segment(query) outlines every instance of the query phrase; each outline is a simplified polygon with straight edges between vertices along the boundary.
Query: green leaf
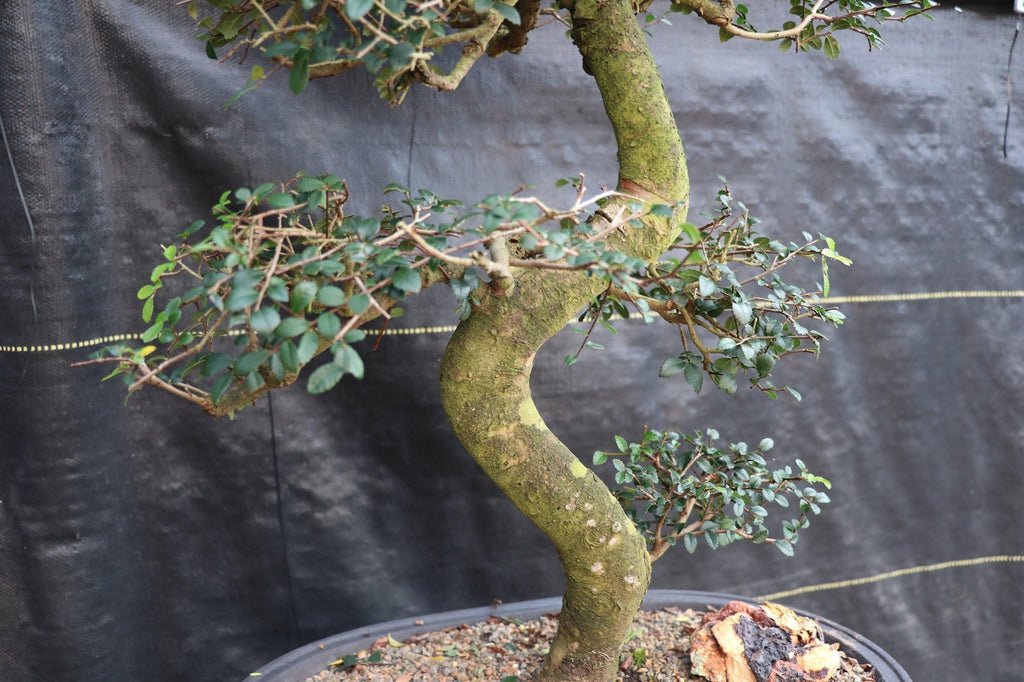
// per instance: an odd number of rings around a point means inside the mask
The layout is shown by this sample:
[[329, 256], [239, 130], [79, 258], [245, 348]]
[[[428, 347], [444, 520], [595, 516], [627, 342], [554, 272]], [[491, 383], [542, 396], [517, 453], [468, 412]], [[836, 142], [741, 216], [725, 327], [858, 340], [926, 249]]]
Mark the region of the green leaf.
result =
[[703, 238], [703, 234], [694, 224], [687, 222], [681, 225], [682, 230], [690, 240], [691, 243], [696, 244], [700, 242]]
[[291, 317], [283, 319], [275, 330], [277, 335], [284, 338], [291, 338], [307, 331], [309, 327], [309, 323], [307, 319], [296, 317]]
[[216, 380], [211, 388], [210, 396], [211, 400], [214, 404], [218, 403], [232, 382], [232, 375], [229, 373], [221, 376]]
[[765, 377], [769, 375], [774, 367], [776, 360], [772, 355], [764, 353], [757, 356], [755, 360], [755, 367], [760, 377]]
[[276, 185], [273, 183], [267, 182], [269, 183], [264, 183], [256, 187], [252, 192], [252, 196], [259, 200], [261, 199], [275, 189]]
[[321, 179], [314, 177], [303, 177], [298, 180], [296, 184], [296, 189], [298, 192], [305, 193], [313, 192], [321, 189], [324, 187], [324, 183]]
[[269, 357], [269, 351], [265, 350], [258, 350], [246, 353], [239, 357], [235, 364], [233, 372], [237, 377], [243, 377], [258, 369], [261, 364]]
[[297, 350], [297, 355], [300, 365], [306, 365], [314, 356], [319, 347], [319, 335], [313, 331], [309, 331], [301, 337]]
[[229, 367], [232, 361], [232, 356], [221, 352], [214, 352], [207, 356], [200, 372], [202, 376], [212, 376], [217, 374]]
[[266, 292], [267, 297], [276, 302], [283, 303], [287, 302], [289, 299], [289, 294], [286, 286], [283, 280], [280, 277], [272, 276]]
[[665, 378], [671, 377], [683, 373], [688, 365], [688, 361], [682, 357], [678, 356], [667, 359], [663, 362], [659, 371], [659, 376]]
[[348, 0], [345, 4], [345, 12], [349, 19], [353, 21], [357, 21], [363, 17], [373, 6], [373, 0]]
[[716, 377], [716, 382], [719, 388], [728, 394], [731, 395], [735, 393], [737, 389], [737, 384], [734, 376], [729, 374], [724, 374]]
[[780, 539], [775, 542], [775, 547], [785, 555], [790, 557], [794, 556], [794, 549], [792, 545], [789, 541]]
[[226, 305], [231, 312], [237, 312], [255, 303], [258, 298], [258, 291], [255, 287], [245, 286], [234, 286], [226, 299]]
[[345, 372], [351, 374], [357, 379], [362, 379], [364, 376], [364, 365], [360, 356], [351, 346], [345, 345], [334, 354], [334, 364], [341, 368]]
[[698, 543], [696, 537], [692, 534], [688, 534], [683, 536], [683, 542], [684, 546], [688, 552], [692, 554], [696, 551]]
[[600, 451], [594, 451], [592, 458], [593, 464], [596, 466], [603, 464], [607, 461], [607, 453]]
[[308, 52], [304, 49], [300, 49], [295, 55], [293, 59], [291, 71], [289, 78], [289, 88], [297, 95], [302, 93], [308, 84], [309, 80], [309, 57]]
[[732, 311], [737, 323], [741, 325], [741, 326], [746, 325], [751, 321], [753, 313], [752, 307], [749, 303], [743, 302], [734, 302], [732, 305]]
[[310, 394], [321, 394], [333, 388], [340, 380], [344, 374], [342, 368], [333, 363], [327, 363], [316, 369], [310, 376], [307, 383], [307, 389]]
[[307, 280], [303, 280], [294, 286], [291, 291], [290, 300], [290, 307], [292, 311], [297, 313], [302, 311], [308, 307], [314, 299], [317, 293], [317, 286], [314, 282]]
[[214, 47], [211, 40], [207, 40], [205, 44], [205, 51], [208, 58], [215, 60], [218, 58]]
[[322, 313], [317, 320], [317, 327], [321, 336], [328, 340], [332, 340], [341, 331], [341, 322], [338, 316], [333, 313]]
[[834, 60], [838, 58], [840, 51], [840, 46], [838, 40], [832, 35], [830, 34], [825, 37], [824, 44], [824, 53], [830, 60]]
[[149, 323], [153, 317], [153, 313], [155, 300], [152, 296], [145, 301], [142, 310], [142, 318], [144, 322]]
[[798, 401], [802, 401], [802, 396], [797, 390], [787, 386], [785, 389], [788, 392]]
[[510, 23], [517, 26], [521, 24], [521, 19], [517, 10], [511, 6], [498, 2], [494, 5], [493, 9], [503, 16], [503, 18]]
[[693, 363], [688, 363], [684, 369], [684, 377], [694, 390], [695, 392], [699, 394], [703, 384], [704, 374], [703, 369], [699, 364]]
[[246, 376], [246, 388], [250, 391], [255, 391], [265, 385], [265, 381], [259, 373], [255, 371]]
[[150, 280], [158, 289], [161, 285], [160, 280], [165, 273], [174, 267], [175, 263], [173, 262], [167, 262], [155, 266], [151, 272]]
[[366, 337], [366, 333], [360, 329], [356, 329], [348, 332], [344, 335], [342, 340], [346, 343], [352, 344], [361, 341]]
[[141, 336], [141, 340], [146, 343], [150, 342], [157, 338], [163, 330], [164, 326], [164, 321], [159, 321], [154, 324], [145, 330]]
[[281, 345], [279, 349], [278, 354], [285, 369], [289, 372], [294, 373], [298, 371], [301, 366], [298, 356], [295, 344], [291, 340], [286, 340]]
[[833, 260], [835, 260], [845, 265], [850, 266], [852, 265], [852, 260], [839, 254], [832, 248], [826, 248], [821, 251], [822, 255]]
[[819, 483], [824, 486], [828, 489], [832, 489], [832, 485], [829, 479], [809, 473], [805, 473], [803, 476], [804, 480], [813, 483]]
[[177, 235], [176, 236], [181, 239], [185, 239], [193, 234], [205, 226], [205, 220], [198, 220], [193, 222], [190, 226]]
[[281, 320], [280, 316], [276, 309], [270, 307], [268, 308], [263, 308], [252, 313], [250, 324], [251, 328], [258, 333], [268, 335], [277, 328]]
[[774, 446], [774, 441], [770, 438], [763, 438], [760, 442], [757, 449], [763, 452], [767, 452], [771, 450]]
[[143, 286], [139, 289], [137, 293], [137, 298], [140, 300], [144, 300], [154, 295], [155, 288], [152, 284], [148, 284]]
[[628, 448], [628, 442], [623, 436], [616, 435], [615, 438], [616, 445], [620, 452], [626, 452]]
[[402, 267], [395, 270], [392, 276], [392, 283], [394, 287], [404, 292], [414, 294], [420, 291], [422, 283], [419, 273], [415, 270]]
[[408, 65], [411, 60], [412, 56], [415, 52], [415, 47], [409, 43], [404, 42], [392, 46], [388, 51], [388, 64], [393, 69], [400, 69]]
[[267, 196], [263, 199], [263, 203], [270, 208], [278, 209], [291, 207], [295, 205], [294, 197], [288, 193], [275, 193]]
[[312, 208], [317, 207], [322, 208], [326, 208], [326, 193], [320, 189], [309, 194], [306, 200], [308, 207]]
[[707, 277], [708, 276], [701, 275], [698, 281], [699, 294], [703, 297], [711, 297], [718, 289], [718, 288], [714, 281]]
[[348, 304], [349, 311], [355, 316], [362, 315], [369, 308], [370, 302], [369, 297], [365, 294], [361, 293], [353, 296], [349, 299]]

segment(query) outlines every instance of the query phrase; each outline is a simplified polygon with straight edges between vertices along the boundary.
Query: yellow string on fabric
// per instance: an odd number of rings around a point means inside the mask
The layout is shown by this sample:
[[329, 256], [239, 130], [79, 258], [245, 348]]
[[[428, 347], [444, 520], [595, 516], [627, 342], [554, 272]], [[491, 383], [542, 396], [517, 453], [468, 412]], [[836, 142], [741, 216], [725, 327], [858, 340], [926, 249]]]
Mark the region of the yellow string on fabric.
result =
[[994, 555], [970, 559], [956, 560], [910, 567], [853, 579], [808, 585], [755, 597], [755, 601], [776, 601], [790, 597], [809, 593], [849, 588], [907, 576], [958, 568], [962, 568], [987, 564], [1015, 562], [1024, 562], [1024, 555]]
[[[832, 304], [879, 303], [980, 298], [1024, 298], [1024, 290], [960, 290], [929, 292], [876, 294], [836, 296], [821, 299], [821, 303]], [[142, 333], [125, 333], [79, 341], [39, 344], [0, 344], [0, 353], [29, 353], [56, 352], [100, 346], [119, 342], [139, 340]], [[382, 333], [387, 336], [408, 336], [446, 334], [453, 332], [457, 325], [438, 325], [432, 326], [385, 328]], [[366, 330], [371, 335], [380, 334], [381, 330]], [[632, 314], [631, 319], [639, 319], [641, 314]], [[242, 333], [236, 330], [228, 335]]]

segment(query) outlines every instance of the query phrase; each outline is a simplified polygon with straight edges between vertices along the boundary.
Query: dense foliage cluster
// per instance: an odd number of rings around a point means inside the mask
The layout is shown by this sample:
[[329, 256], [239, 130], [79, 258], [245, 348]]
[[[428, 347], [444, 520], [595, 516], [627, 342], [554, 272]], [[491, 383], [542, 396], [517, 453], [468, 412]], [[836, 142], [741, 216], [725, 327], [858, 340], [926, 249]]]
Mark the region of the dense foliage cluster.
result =
[[[713, 550], [740, 539], [772, 544], [785, 554], [791, 556], [800, 531], [830, 498], [815, 485], [831, 486], [828, 480], [810, 473], [800, 459], [795, 460], [796, 470], [790, 465], [771, 470], [764, 455], [775, 445], [770, 438], [765, 438], [753, 449], [741, 441], [723, 449], [717, 448], [718, 431], [709, 428], [702, 432], [683, 434], [646, 429], [638, 444], [616, 435], [617, 452], [594, 452], [593, 463], [599, 465], [611, 459], [615, 469], [615, 480], [619, 487], [613, 493], [636, 526], [647, 538], [653, 560], [680, 540], [691, 554], [697, 549], [700, 536]], [[782, 537], [772, 537], [767, 524], [767, 504], [790, 509], [791, 499], [796, 501], [797, 517], [781, 522]]]
[[[575, 201], [567, 209], [556, 209], [533, 197], [494, 194], [470, 206], [395, 184], [385, 189], [398, 199], [373, 217], [346, 214], [347, 187], [337, 176], [300, 176], [279, 187], [271, 183], [224, 193], [212, 211], [217, 223], [205, 231], [200, 220], [178, 235], [180, 242], [163, 248], [163, 260], [138, 292], [144, 321], [143, 348], [120, 343], [100, 350], [96, 357], [120, 363], [111, 376], [122, 375], [133, 391], [149, 383], [196, 402], [209, 411], [233, 411], [269, 388], [290, 384], [313, 357], [328, 350], [334, 359], [309, 375], [307, 387], [314, 394], [331, 389], [347, 374], [362, 379], [364, 365], [354, 345], [366, 336], [362, 328], [370, 320], [402, 315], [401, 301], [435, 283], [449, 283], [461, 318], [470, 314], [478, 287], [512, 290], [518, 270], [537, 268], [578, 270], [605, 280], [606, 290], [583, 315], [614, 330], [613, 319], [630, 316], [629, 304], [650, 322], [658, 316], [678, 326], [684, 351], [662, 365], [661, 376], [683, 375], [698, 392], [706, 375], [725, 392], [736, 392], [738, 373], [751, 374], [750, 383], [775, 398], [771, 373], [779, 357], [798, 352], [816, 352], [822, 334], [801, 324], [807, 317], [838, 326], [844, 317], [820, 301], [821, 289], [809, 291], [782, 281], [778, 271], [799, 256], [847, 260], [808, 235], [805, 244], [783, 244], [753, 231], [758, 222], [725, 188], [718, 195], [719, 212], [703, 227], [682, 223], [675, 251], [653, 265], [617, 250], [613, 239], [620, 231], [641, 228], [646, 215], [673, 215], [673, 206], [644, 204], [612, 191], [588, 198], [582, 176], [559, 181], [575, 189]], [[175, 292], [158, 311], [155, 299], [171, 289]]]
[[[733, 198], [727, 185], [717, 195], [718, 210], [702, 228], [684, 224], [681, 238], [663, 259], [615, 285], [591, 307], [588, 316], [606, 323], [612, 316], [629, 314], [622, 300], [633, 302], [647, 319], [657, 315], [678, 326], [683, 352], [663, 363], [660, 373], [664, 378], [681, 374], [698, 394], [707, 375], [722, 390], [732, 395], [738, 388], [737, 376], [747, 375], [751, 384], [775, 399], [778, 389], [769, 378], [779, 358], [798, 352], [818, 353], [824, 334], [803, 324], [814, 319], [838, 327], [845, 319], [842, 313], [821, 301], [830, 291], [828, 264], [830, 259], [849, 265], [851, 261], [837, 252], [832, 238], [803, 233], [803, 243], [782, 243], [755, 230], [760, 221], [752, 216], [745, 205]], [[799, 258], [821, 258], [822, 286], [810, 291], [782, 280], [779, 271]], [[797, 399], [802, 396], [792, 387], [783, 387]]]
[[[372, 74], [381, 97], [399, 104], [416, 81], [441, 90], [454, 90], [480, 57], [519, 52], [526, 45], [528, 34], [545, 15], [571, 29], [570, 0], [548, 4], [537, 0], [203, 0], [189, 0], [187, 8], [202, 30], [208, 56], [215, 59], [244, 59], [251, 51], [261, 54], [272, 65], [269, 71], [262, 63], [251, 67], [248, 82], [235, 98], [258, 87], [275, 69], [288, 69], [291, 90], [302, 93], [311, 78], [332, 76], [360, 65]], [[779, 42], [780, 49], [801, 52], [816, 50], [835, 60], [841, 47], [835, 33], [846, 30], [864, 36], [870, 50], [884, 43], [878, 26], [885, 22], [901, 22], [937, 6], [932, 0], [902, 0], [874, 3], [864, 0], [790, 0], [788, 14], [794, 18], [767, 32], [758, 32], [749, 20], [749, 7], [729, 0], [678, 0], [655, 12], [651, 0], [637, 0], [636, 11], [644, 13], [648, 24], [669, 23], [670, 13], [695, 13], [718, 27], [722, 42], [738, 37]], [[436, 65], [449, 47], [457, 50], [459, 56], [447, 70]]]
[[[513, 0], [342, 0], [207, 0], [215, 12], [199, 19], [199, 3], [193, 0], [188, 8], [203, 30], [208, 56], [218, 58], [224, 49], [223, 58], [242, 57], [249, 51], [258, 51], [276, 66], [290, 69], [290, 87], [299, 94], [311, 78], [331, 76], [360, 65], [374, 75], [380, 95], [395, 103], [401, 101], [411, 84], [417, 80], [441, 89], [453, 89], [476, 60], [486, 52], [493, 56], [503, 51], [519, 51], [539, 12], [540, 2], [523, 3], [522, 17]], [[448, 47], [459, 45], [463, 52], [457, 64], [446, 73], [432, 62]], [[244, 92], [256, 87], [269, 75], [262, 65], [255, 65]]]

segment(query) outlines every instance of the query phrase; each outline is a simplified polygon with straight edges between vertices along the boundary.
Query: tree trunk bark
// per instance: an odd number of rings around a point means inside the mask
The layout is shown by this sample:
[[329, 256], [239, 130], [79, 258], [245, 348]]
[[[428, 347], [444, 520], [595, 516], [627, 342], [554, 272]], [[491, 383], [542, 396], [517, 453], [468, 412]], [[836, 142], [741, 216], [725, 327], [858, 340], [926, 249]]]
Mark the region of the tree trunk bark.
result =
[[[488, 293], [452, 336], [441, 364], [441, 384], [444, 406], [456, 434], [477, 462], [507, 496], [554, 543], [568, 580], [559, 629], [537, 680], [608, 682], [615, 679], [621, 645], [650, 581], [650, 561], [644, 541], [605, 486], [546, 426], [531, 397], [530, 376], [536, 352], [604, 288], [604, 282], [578, 273], [530, 270], [516, 273], [517, 285], [509, 297]], [[670, 219], [645, 217], [643, 227], [626, 230], [615, 247], [653, 261], [672, 243], [685, 216], [689, 188], [682, 145], [655, 65], [628, 0], [577, 0], [573, 9], [573, 35], [587, 70], [596, 80], [617, 140], [620, 190], [647, 201], [682, 205]]]

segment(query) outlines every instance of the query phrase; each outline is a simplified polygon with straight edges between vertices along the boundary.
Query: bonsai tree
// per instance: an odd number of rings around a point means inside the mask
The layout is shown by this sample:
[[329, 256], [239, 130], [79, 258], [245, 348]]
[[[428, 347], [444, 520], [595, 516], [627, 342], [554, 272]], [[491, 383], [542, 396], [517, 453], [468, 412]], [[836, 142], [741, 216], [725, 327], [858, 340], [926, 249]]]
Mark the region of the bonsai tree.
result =
[[[141, 344], [104, 347], [91, 362], [110, 363], [132, 392], [151, 385], [194, 403], [212, 415], [232, 415], [271, 390], [292, 385], [318, 354], [330, 356], [304, 379], [310, 393], [326, 392], [348, 376], [363, 378], [360, 344], [374, 320], [398, 317], [406, 300], [430, 285], [448, 284], [462, 318], [440, 365], [443, 402], [453, 429], [470, 454], [506, 495], [554, 544], [568, 580], [558, 630], [536, 679], [606, 681], [616, 675], [619, 650], [650, 581], [651, 563], [677, 542], [693, 553], [701, 542], [713, 548], [744, 538], [792, 554], [800, 532], [827, 501], [828, 480], [810, 473], [800, 460], [773, 470], [765, 458], [773, 442], [722, 444], [711, 427], [685, 434], [646, 428], [635, 442], [615, 435], [615, 449], [591, 455], [594, 467], [612, 461], [615, 492], [549, 430], [531, 398], [530, 378], [534, 357], [544, 343], [574, 320], [585, 338], [579, 350], [598, 349], [589, 332], [631, 315], [677, 327], [680, 353], [665, 360], [659, 373], [699, 392], [710, 386], [733, 394], [742, 382], [774, 399], [782, 392], [800, 400], [795, 388], [773, 384], [775, 363], [786, 355], [819, 351], [823, 327], [841, 325], [843, 314], [827, 306], [829, 261], [850, 265], [829, 237], [804, 233], [801, 241], [784, 243], [761, 233], [758, 222], [724, 182], [707, 220], [688, 221], [689, 185], [683, 145], [644, 33], [672, 13], [693, 14], [719, 32], [723, 42], [735, 37], [778, 43], [779, 49], [838, 56], [840, 32], [861, 34], [870, 49], [882, 43], [878, 26], [928, 11], [930, 0], [871, 3], [861, 0], [790, 0], [789, 19], [776, 30], [760, 32], [749, 23], [747, 7], [725, 0], [682, 0], [655, 11], [648, 0], [565, 0], [551, 9], [529, 0], [194, 0], [186, 8], [202, 27], [208, 55], [223, 60], [261, 53], [239, 97], [281, 71], [298, 94], [314, 79], [361, 67], [373, 73], [379, 94], [397, 105], [414, 85], [453, 91], [482, 57], [520, 52], [540, 21], [562, 21], [601, 95], [615, 138], [619, 170], [614, 190], [592, 192], [581, 175], [560, 181], [567, 199], [559, 206], [517, 190], [466, 203], [396, 184], [384, 187], [385, 204], [377, 216], [347, 212], [348, 187], [340, 176], [301, 174], [286, 181], [226, 191], [213, 208], [211, 226], [199, 220], [179, 234], [138, 292], [146, 328]], [[782, 280], [784, 266], [801, 259], [820, 260], [821, 281], [806, 289]], [[792, 516], [770, 530], [767, 507], [778, 506]]]

